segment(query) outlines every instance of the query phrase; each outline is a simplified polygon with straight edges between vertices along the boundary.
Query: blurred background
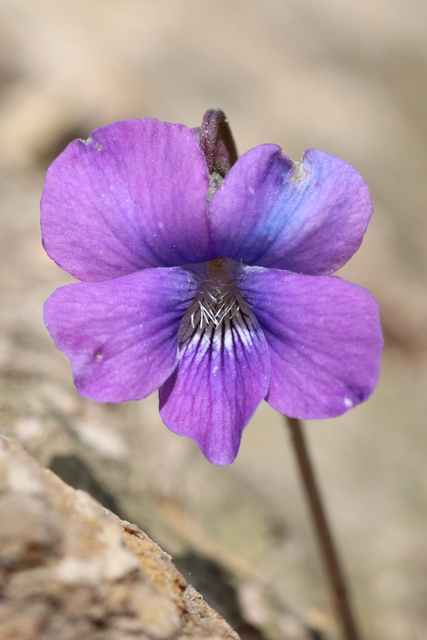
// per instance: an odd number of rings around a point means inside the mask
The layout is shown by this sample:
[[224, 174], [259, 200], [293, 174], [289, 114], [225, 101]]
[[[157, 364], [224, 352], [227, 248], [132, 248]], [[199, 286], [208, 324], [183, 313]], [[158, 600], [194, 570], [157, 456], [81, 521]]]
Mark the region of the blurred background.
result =
[[100, 405], [79, 397], [73, 386], [68, 361], [55, 349], [42, 321], [42, 302], [58, 287], [73, 280], [45, 256], [40, 242], [38, 206], [46, 167], [73, 137], [86, 138], [91, 130], [118, 119], [146, 117], [198, 126], [206, 108], [219, 107], [226, 112], [240, 153], [265, 142], [275, 142], [296, 161], [309, 146], [343, 157], [360, 171], [370, 187], [377, 211], [360, 250], [341, 275], [370, 289], [380, 303], [386, 343], [380, 383], [370, 401], [335, 420], [307, 423], [307, 433], [333, 525], [346, 565], [365, 637], [372, 640], [427, 639], [427, 392], [427, 292], [427, 4], [422, 0], [216, 0], [0, 0], [0, 130], [1, 300], [0, 317], [1, 433], [19, 440], [34, 455], [70, 483], [86, 489], [115, 512], [138, 524], [170, 553], [187, 578], [245, 638], [337, 638], [327, 590], [283, 419], [264, 403], [245, 431], [237, 461], [224, 469], [210, 465], [192, 442], [170, 433], [159, 418], [156, 395], [136, 404]]

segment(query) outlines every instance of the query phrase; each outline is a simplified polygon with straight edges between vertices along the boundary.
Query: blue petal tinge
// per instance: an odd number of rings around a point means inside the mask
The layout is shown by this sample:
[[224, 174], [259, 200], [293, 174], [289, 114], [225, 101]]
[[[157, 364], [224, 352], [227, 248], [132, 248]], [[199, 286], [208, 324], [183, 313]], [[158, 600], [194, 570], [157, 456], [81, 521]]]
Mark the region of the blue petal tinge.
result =
[[281, 153], [280, 147], [273, 145], [262, 145], [249, 151], [241, 157], [228, 173], [223, 184], [212, 197], [209, 208], [211, 232], [218, 253], [246, 264], [282, 269], [300, 273], [316, 275], [331, 274], [346, 263], [359, 247], [373, 211], [373, 205], [366, 185], [358, 172], [346, 162], [328, 154], [311, 149], [306, 151], [301, 164], [295, 169], [292, 161]]

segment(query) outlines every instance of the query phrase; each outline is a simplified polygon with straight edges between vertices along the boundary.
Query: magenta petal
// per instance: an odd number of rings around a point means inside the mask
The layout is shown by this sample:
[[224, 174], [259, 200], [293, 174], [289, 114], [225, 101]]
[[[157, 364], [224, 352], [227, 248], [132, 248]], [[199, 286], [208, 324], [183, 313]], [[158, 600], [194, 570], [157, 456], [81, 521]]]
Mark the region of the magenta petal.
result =
[[270, 350], [271, 366], [271, 384], [266, 399], [273, 408], [291, 417], [313, 419], [333, 417], [341, 414], [369, 397], [378, 382], [381, 351], [383, 346], [378, 305], [370, 293], [364, 289], [335, 277], [316, 277], [257, 267], [243, 267], [236, 283], [257, 317], [263, 330]]
[[144, 268], [172, 266], [209, 260], [213, 256], [210, 243], [206, 208], [209, 179], [206, 163], [198, 145], [197, 134], [183, 125], [164, 123], [152, 119], [117, 122], [94, 131], [87, 141], [75, 140], [53, 163], [47, 173], [41, 205], [41, 218], [43, 242], [48, 255], [64, 269], [83, 281], [100, 281], [125, 275]]
[[347, 163], [331, 155], [311, 149], [305, 152], [301, 166], [295, 171], [292, 161], [281, 153], [280, 147], [268, 144], [254, 148], [242, 156], [229, 172], [221, 188], [214, 193], [209, 208], [212, 236], [219, 254], [249, 264], [281, 269], [313, 275], [330, 274], [345, 264], [359, 247], [372, 214], [373, 208], [368, 189], [358, 172]]
[[179, 364], [176, 370], [159, 391], [160, 410], [163, 421], [174, 432], [193, 439], [210, 462], [220, 465], [232, 463], [237, 454], [243, 430], [258, 405], [265, 396], [269, 386], [270, 363], [265, 338], [255, 318], [249, 313], [230, 320], [224, 321], [217, 330], [210, 328], [201, 330], [189, 328], [189, 335], [181, 352]]
[[177, 363], [177, 335], [181, 321], [187, 309], [197, 295], [201, 283], [206, 275], [202, 268], [177, 268], [151, 269], [112, 280], [98, 283], [76, 283], [58, 289], [45, 303], [44, 312], [45, 323], [57, 346], [71, 361], [76, 387], [80, 394], [102, 402], [121, 402], [145, 397], [159, 387], [171, 374]]

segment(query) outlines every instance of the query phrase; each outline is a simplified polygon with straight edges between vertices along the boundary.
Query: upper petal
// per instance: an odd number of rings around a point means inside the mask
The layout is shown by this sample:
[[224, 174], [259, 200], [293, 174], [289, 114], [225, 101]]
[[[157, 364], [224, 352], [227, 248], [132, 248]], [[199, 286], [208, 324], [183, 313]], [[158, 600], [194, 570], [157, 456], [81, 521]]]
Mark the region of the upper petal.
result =
[[249, 264], [284, 269], [300, 273], [318, 275], [332, 273], [345, 264], [359, 247], [373, 211], [373, 207], [367, 186], [357, 171], [347, 163], [326, 153], [310, 149], [305, 152], [302, 162], [295, 170], [293, 162], [281, 153], [280, 147], [269, 144], [254, 148], [242, 156], [228, 173], [222, 186], [213, 195], [209, 208], [211, 230], [218, 254]]
[[45, 323], [57, 346], [71, 361], [75, 384], [80, 394], [102, 402], [119, 402], [146, 397], [163, 383], [175, 368], [178, 356], [177, 337], [180, 324], [187, 309], [197, 295], [199, 288], [205, 277], [205, 270], [199, 267], [147, 269], [146, 270], [108, 281], [93, 283], [74, 283], [58, 289], [46, 302], [44, 308]]
[[186, 337], [181, 347], [179, 364], [173, 374], [159, 390], [160, 410], [163, 421], [174, 432], [193, 439], [210, 462], [221, 465], [231, 463], [237, 455], [243, 430], [258, 405], [265, 396], [269, 387], [270, 365], [268, 350], [264, 336], [255, 317], [249, 312], [244, 311], [224, 321], [216, 329], [212, 325], [203, 328], [187, 326]]
[[94, 131], [86, 142], [75, 139], [53, 163], [47, 172], [41, 204], [41, 219], [43, 243], [48, 254], [60, 266], [81, 280], [98, 281], [125, 275], [143, 268], [173, 266], [209, 260], [212, 256], [206, 211], [209, 177], [205, 159], [198, 146], [197, 135], [184, 125], [163, 123], [153, 119], [142, 119], [117, 122]]
[[270, 350], [271, 368], [271, 383], [266, 400], [277, 410], [291, 417], [313, 419], [333, 417], [341, 414], [369, 397], [378, 382], [381, 352], [383, 344], [379, 316], [378, 304], [367, 290], [335, 277], [308, 276], [258, 267], [243, 267], [236, 282], [257, 317], [264, 332]]

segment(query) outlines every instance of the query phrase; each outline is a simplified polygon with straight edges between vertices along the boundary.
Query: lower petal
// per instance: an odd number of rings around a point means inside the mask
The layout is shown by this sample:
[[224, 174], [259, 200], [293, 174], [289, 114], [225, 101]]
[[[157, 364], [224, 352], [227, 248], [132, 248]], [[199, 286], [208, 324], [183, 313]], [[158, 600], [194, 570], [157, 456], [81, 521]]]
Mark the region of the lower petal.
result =
[[270, 350], [271, 366], [271, 383], [266, 400], [275, 409], [291, 417], [307, 419], [327, 418], [337, 416], [368, 398], [376, 386], [379, 375], [381, 353], [383, 344], [379, 316], [379, 307], [372, 295], [361, 287], [331, 276], [306, 276], [283, 271], [258, 267], [243, 267], [235, 282], [256, 316], [263, 330]]
[[196, 296], [205, 276], [205, 270], [197, 267], [149, 269], [112, 280], [96, 283], [75, 283], [58, 289], [45, 303], [44, 312], [45, 323], [57, 347], [70, 359], [76, 387], [81, 395], [102, 402], [119, 402], [143, 398], [150, 394], [166, 380], [176, 366], [178, 358], [177, 339], [179, 326], [186, 311]]
[[191, 328], [184, 339], [178, 366], [172, 375], [160, 389], [159, 395], [161, 416], [166, 425], [174, 432], [193, 439], [210, 462], [220, 465], [231, 463], [237, 455], [243, 430], [258, 405], [267, 393], [270, 377], [270, 365], [267, 345], [262, 331], [255, 317], [249, 312], [239, 312], [237, 317], [223, 321], [217, 329], [213, 326]]

